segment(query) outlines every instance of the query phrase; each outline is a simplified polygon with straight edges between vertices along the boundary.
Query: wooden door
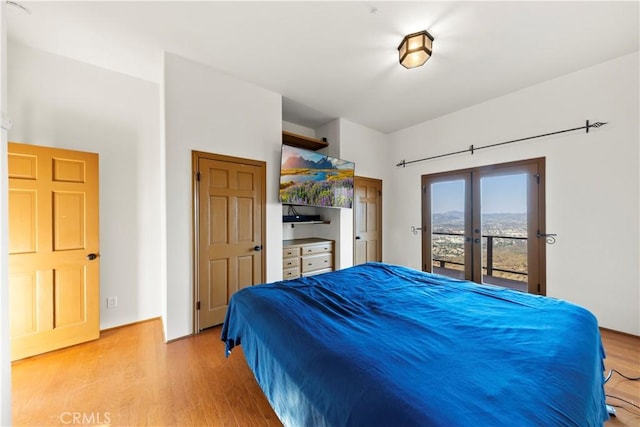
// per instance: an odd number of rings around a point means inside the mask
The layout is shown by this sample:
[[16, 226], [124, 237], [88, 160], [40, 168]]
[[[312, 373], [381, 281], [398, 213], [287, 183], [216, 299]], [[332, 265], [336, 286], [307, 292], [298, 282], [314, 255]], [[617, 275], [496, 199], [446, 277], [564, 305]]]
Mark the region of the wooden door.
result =
[[12, 360], [18, 359], [99, 338], [99, 231], [98, 154], [22, 144], [8, 143], [9, 200], [9, 278]]
[[197, 229], [196, 238], [197, 264], [196, 271], [197, 319], [196, 331], [223, 323], [230, 297], [240, 289], [263, 282], [265, 260], [263, 246], [264, 239], [265, 197], [265, 163], [261, 162], [224, 156], [193, 152], [196, 181], [196, 219]]
[[367, 262], [382, 261], [382, 180], [359, 177], [355, 177], [354, 182], [355, 196], [354, 211], [354, 265], [362, 264]]

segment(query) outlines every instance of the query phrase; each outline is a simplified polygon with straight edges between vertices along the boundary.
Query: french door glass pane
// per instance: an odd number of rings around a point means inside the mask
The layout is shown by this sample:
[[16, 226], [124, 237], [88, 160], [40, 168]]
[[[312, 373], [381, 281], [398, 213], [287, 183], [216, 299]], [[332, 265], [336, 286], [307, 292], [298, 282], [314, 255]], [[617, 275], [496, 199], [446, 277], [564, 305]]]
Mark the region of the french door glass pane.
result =
[[482, 268], [482, 282], [527, 291], [528, 274], [527, 257], [527, 173], [515, 174], [485, 177], [481, 178], [481, 198]]
[[465, 227], [465, 180], [453, 180], [431, 184], [431, 210], [432, 232], [431, 236], [432, 252], [432, 272], [440, 274], [461, 279], [465, 279], [465, 239], [464, 235]]

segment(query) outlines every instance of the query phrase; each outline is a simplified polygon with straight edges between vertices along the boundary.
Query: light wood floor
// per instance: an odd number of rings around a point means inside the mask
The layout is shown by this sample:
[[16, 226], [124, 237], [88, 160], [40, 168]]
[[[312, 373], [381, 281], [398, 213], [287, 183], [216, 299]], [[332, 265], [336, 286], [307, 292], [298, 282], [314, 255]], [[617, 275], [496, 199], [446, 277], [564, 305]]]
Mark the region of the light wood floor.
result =
[[[170, 425], [175, 426], [280, 426], [279, 422], [248, 368], [241, 351], [235, 351], [227, 360], [224, 356], [224, 344], [219, 340], [220, 328], [214, 328], [204, 333], [168, 344], [162, 342], [161, 323], [159, 319], [103, 332], [99, 340], [16, 362], [12, 366], [13, 386], [13, 425], [93, 425], [110, 424], [116, 426]], [[603, 330], [602, 335], [607, 353], [606, 370], [614, 368], [630, 376], [640, 376], [640, 338]], [[639, 404], [640, 399], [640, 382], [625, 381], [615, 374], [606, 386], [607, 393]], [[607, 400], [628, 409], [618, 408], [618, 417], [608, 422], [607, 426], [640, 426], [640, 410], [615, 399]]]

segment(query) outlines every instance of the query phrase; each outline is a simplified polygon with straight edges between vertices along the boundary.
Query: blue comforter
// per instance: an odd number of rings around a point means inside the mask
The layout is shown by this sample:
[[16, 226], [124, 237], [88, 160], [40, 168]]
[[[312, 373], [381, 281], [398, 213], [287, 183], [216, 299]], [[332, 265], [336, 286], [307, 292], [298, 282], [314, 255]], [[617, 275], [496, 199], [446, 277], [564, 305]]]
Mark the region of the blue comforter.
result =
[[607, 418], [603, 380], [603, 351], [596, 319], [589, 311], [565, 301], [460, 281], [388, 264], [370, 263], [334, 272], [296, 280], [259, 285], [238, 291], [231, 299], [222, 331], [228, 352], [241, 343], [247, 362], [280, 420], [287, 426], [600, 426]]

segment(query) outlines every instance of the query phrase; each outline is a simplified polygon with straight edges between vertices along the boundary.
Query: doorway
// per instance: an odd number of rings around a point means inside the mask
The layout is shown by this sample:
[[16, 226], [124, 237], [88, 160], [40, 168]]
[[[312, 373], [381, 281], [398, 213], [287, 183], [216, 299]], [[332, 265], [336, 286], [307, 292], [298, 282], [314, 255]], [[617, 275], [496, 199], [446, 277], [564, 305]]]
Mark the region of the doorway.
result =
[[354, 177], [354, 265], [370, 262], [382, 262], [382, 180], [360, 177]]
[[546, 255], [545, 240], [540, 238], [545, 229], [544, 176], [544, 158], [528, 160], [422, 176], [423, 252], [423, 270], [452, 277], [481, 283], [498, 285], [526, 292], [546, 295], [545, 277]]
[[265, 275], [265, 220], [266, 166], [265, 162], [193, 151], [192, 155], [194, 208], [194, 269], [195, 301], [194, 320], [196, 332], [223, 323], [230, 298], [237, 290], [263, 282]]

